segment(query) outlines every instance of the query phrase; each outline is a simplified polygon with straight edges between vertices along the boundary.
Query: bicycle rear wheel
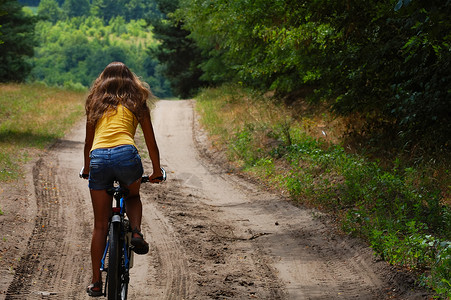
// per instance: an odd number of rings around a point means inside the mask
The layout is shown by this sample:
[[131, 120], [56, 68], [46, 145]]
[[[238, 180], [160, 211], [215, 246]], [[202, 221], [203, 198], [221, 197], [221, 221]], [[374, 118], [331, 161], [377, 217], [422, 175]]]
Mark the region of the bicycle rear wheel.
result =
[[123, 282], [121, 287], [121, 291], [120, 298], [121, 300], [125, 300], [127, 299], [128, 289], [128, 282]]
[[108, 290], [108, 300], [121, 300], [121, 276], [120, 272], [121, 264], [121, 256], [120, 233], [120, 222], [113, 222], [110, 224], [109, 241], [108, 264], [107, 280]]
[[[122, 260], [123, 264], [121, 266], [121, 274], [120, 276], [121, 280], [121, 284], [120, 299], [125, 300], [127, 299], [129, 279], [129, 271], [131, 260], [132, 253], [130, 247], [129, 242], [131, 238], [130, 229], [129, 220], [125, 218], [123, 222], [124, 240], [120, 242], [123, 246], [122, 251], [123, 249], [122, 256]], [[127, 257], [128, 259], [128, 265], [127, 262]]]

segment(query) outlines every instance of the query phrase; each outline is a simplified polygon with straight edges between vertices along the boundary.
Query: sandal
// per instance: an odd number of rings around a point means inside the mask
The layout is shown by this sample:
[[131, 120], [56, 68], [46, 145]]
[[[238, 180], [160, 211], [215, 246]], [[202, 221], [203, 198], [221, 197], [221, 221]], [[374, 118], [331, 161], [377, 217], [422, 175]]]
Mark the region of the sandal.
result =
[[135, 233], [139, 235], [139, 237], [132, 237], [131, 241], [132, 249], [136, 254], [140, 255], [147, 254], [149, 250], [149, 244], [144, 240], [143, 235], [138, 229], [139, 228], [136, 228], [132, 230], [132, 233]]
[[98, 297], [103, 296], [102, 285], [103, 287], [102, 281], [99, 281], [89, 285], [86, 290], [89, 296], [94, 297]]

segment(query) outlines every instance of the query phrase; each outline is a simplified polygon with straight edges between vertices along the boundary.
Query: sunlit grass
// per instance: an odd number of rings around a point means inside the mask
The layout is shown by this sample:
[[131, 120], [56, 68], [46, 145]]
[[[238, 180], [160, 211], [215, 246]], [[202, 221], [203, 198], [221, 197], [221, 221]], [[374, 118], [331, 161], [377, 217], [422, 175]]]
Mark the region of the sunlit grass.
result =
[[75, 121], [83, 115], [84, 100], [86, 93], [47, 87], [43, 85], [9, 84], [0, 84], [0, 181], [15, 179], [22, 174], [21, 167], [28, 157], [28, 152], [44, 148], [65, 134]]

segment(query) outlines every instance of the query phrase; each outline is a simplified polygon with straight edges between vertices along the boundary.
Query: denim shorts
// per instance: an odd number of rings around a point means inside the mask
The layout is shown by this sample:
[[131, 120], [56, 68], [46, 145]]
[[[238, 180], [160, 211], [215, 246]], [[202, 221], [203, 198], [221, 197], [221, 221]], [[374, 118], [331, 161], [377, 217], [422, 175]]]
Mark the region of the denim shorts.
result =
[[143, 166], [137, 149], [132, 145], [124, 145], [111, 148], [103, 148], [91, 150], [90, 157], [89, 188], [95, 190], [102, 190], [112, 188], [114, 181], [118, 181], [121, 184], [127, 186], [139, 179], [143, 173]]

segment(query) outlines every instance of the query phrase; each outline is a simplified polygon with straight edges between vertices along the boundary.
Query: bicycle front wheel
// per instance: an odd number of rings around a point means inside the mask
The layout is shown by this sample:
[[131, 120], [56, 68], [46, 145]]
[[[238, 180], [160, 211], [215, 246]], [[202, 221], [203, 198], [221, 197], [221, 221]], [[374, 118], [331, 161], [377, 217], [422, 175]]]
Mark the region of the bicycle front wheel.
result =
[[120, 222], [113, 222], [110, 224], [109, 241], [108, 264], [107, 280], [108, 290], [108, 300], [121, 300], [121, 277], [120, 273], [121, 261], [120, 228]]

